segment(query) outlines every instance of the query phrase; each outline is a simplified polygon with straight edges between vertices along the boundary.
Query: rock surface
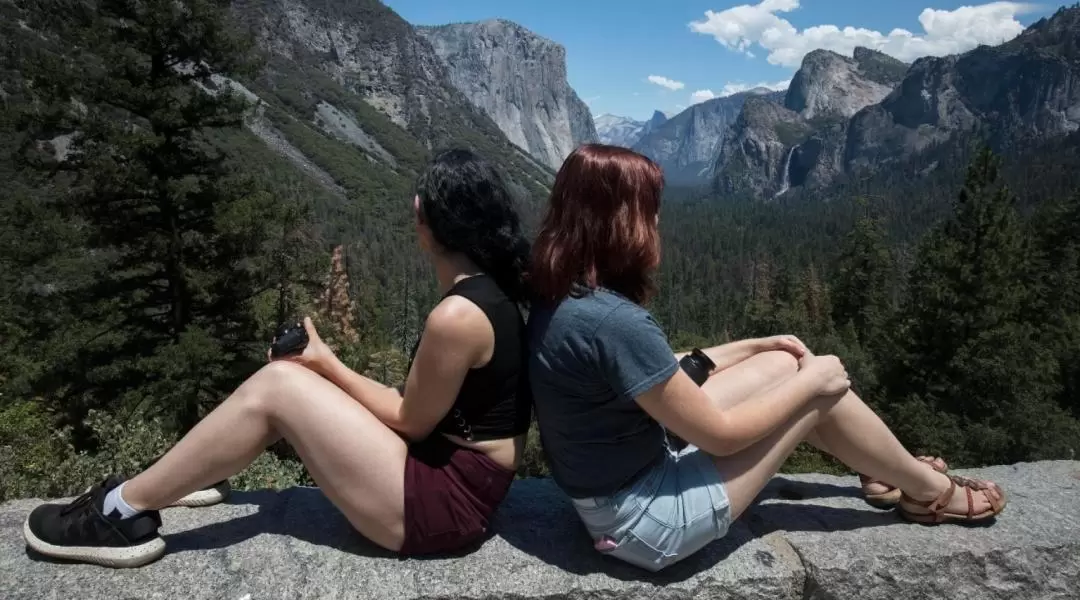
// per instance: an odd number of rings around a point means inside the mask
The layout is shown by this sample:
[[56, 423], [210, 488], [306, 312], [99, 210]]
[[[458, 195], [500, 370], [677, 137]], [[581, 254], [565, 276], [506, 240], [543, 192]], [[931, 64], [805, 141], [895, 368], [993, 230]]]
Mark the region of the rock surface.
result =
[[785, 100], [786, 107], [801, 114], [804, 119], [810, 120], [826, 118], [848, 118], [867, 106], [877, 104], [887, 96], [903, 78], [908, 68], [907, 64], [879, 52], [860, 47], [855, 49], [853, 59], [828, 50], [816, 50], [806, 55], [788, 90]]
[[491, 118], [511, 141], [554, 169], [558, 169], [567, 155], [581, 143], [598, 141], [598, 135], [589, 109], [568, 84], [565, 48], [510, 21], [494, 19], [480, 22], [416, 28], [417, 32], [428, 41], [447, 67], [453, 85]]
[[747, 192], [761, 198], [772, 198], [790, 188], [790, 168], [794, 155], [793, 148], [805, 141], [811, 130], [809, 125], [800, 115], [765, 97], [750, 97], [745, 103], [741, 112], [723, 141], [715, 169], [714, 188], [722, 196]]
[[594, 122], [600, 143], [630, 148], [640, 139], [648, 122], [610, 114], [603, 114], [594, 118]]
[[363, 542], [317, 489], [302, 488], [279, 492], [235, 493], [226, 504], [200, 509], [169, 509], [163, 514], [168, 552], [162, 559], [141, 569], [116, 571], [88, 565], [60, 565], [27, 553], [22, 540], [22, 521], [37, 501], [23, 500], [0, 505], [0, 579], [6, 600], [167, 598], [257, 600], [284, 598], [486, 598], [636, 599], [641, 598], [837, 599], [978, 598], [982, 600], [1075, 598], [1080, 585], [1080, 461], [1020, 464], [957, 472], [992, 478], [1009, 494], [1009, 507], [990, 527], [926, 526], [907, 523], [894, 513], [873, 509], [859, 499], [856, 478], [813, 475], [776, 477], [753, 508], [733, 525], [728, 536], [661, 574], [648, 574], [594, 552], [570, 505], [548, 480], [518, 481], [498, 515], [493, 538], [460, 557], [400, 560]]
[[[266, 65], [256, 80], [257, 90], [267, 105], [268, 118], [258, 133], [271, 146], [309, 174], [311, 164], [335, 162], [335, 154], [361, 152], [371, 164], [371, 172], [389, 179], [412, 181], [421, 165], [421, 157], [433, 150], [464, 143], [480, 150], [505, 171], [514, 189], [527, 189], [539, 199], [553, 176], [548, 165], [542, 165], [508, 140], [489, 116], [475, 106], [452, 84], [450, 72], [425, 38], [416, 29], [379, 0], [239, 0], [231, 4], [235, 19], [251, 30], [266, 55]], [[315, 173], [315, 179], [337, 195], [347, 177], [334, 173], [341, 181], [326, 183], [325, 173]], [[281, 150], [286, 137], [293, 145], [288, 151]], [[332, 145], [318, 141], [319, 137], [335, 141]], [[309, 143], [296, 141], [302, 134]]]
[[[1015, 145], [1061, 138], [1080, 129], [1080, 6], [1074, 5], [1032, 25], [1016, 38], [997, 46], [981, 46], [959, 55], [921, 58], [909, 66], [876, 51], [858, 47], [851, 58], [820, 49], [808, 54], [792, 82], [784, 103], [810, 131], [798, 141], [799, 148], [770, 153], [792, 157], [787, 169], [790, 187], [827, 185], [842, 175], [872, 174], [918, 158], [921, 154], [950, 145], [987, 141], [996, 151]], [[766, 199], [785, 187], [776, 181], [777, 159], [746, 163], [739, 152], [729, 152], [717, 161], [714, 184], [719, 190], [747, 192]], [[765, 138], [764, 132], [733, 131], [731, 137]], [[737, 161], [730, 170], [727, 161]]]
[[664, 170], [666, 180], [671, 183], [690, 185], [707, 182], [711, 177], [716, 158], [729, 132], [730, 126], [734, 123], [748, 98], [761, 97], [775, 101], [782, 99], [785, 94], [764, 88], [756, 88], [749, 91], [710, 100], [694, 105], [680, 113], [645, 132], [633, 148], [660, 164]]

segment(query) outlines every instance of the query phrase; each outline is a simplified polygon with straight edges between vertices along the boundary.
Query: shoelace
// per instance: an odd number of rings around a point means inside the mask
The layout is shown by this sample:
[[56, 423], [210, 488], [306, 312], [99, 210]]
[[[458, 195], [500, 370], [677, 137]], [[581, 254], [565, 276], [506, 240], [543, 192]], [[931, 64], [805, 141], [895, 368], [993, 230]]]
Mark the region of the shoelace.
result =
[[60, 516], [65, 517], [75, 512], [74, 518], [65, 522], [65, 532], [70, 533], [73, 527], [81, 534], [88, 533], [93, 521], [90, 517], [95, 514], [93, 507], [94, 496], [103, 488], [105, 481], [103, 481], [78, 497], [60, 511]]
[[90, 490], [78, 497], [61, 510], [60, 515], [65, 516], [77, 510], [84, 509], [90, 505], [99, 486], [94, 486]]

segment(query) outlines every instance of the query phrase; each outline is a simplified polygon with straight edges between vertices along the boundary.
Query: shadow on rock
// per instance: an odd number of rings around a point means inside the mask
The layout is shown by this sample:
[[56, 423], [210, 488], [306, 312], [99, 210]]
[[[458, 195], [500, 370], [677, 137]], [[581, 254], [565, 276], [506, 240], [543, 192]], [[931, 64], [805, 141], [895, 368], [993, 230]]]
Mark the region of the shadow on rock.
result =
[[794, 500], [804, 500], [824, 498], [862, 498], [862, 493], [860, 488], [854, 484], [849, 486], [815, 482], [801, 481], [780, 476], [775, 476], [757, 498], [758, 501], [773, 499]]
[[[764, 490], [757, 503], [730, 527], [727, 535], [656, 575], [595, 551], [591, 540], [568, 499], [548, 480], [528, 480], [516, 482], [514, 491], [500, 509], [494, 525], [497, 535], [519, 550], [566, 571], [580, 575], [599, 573], [618, 579], [647, 582], [659, 585], [686, 580], [721, 563], [746, 544], [774, 531], [838, 531], [892, 525], [898, 523], [898, 517], [891, 512], [826, 506], [808, 503], [760, 503], [772, 499], [801, 499], [857, 496], [859, 492], [844, 486], [796, 482], [779, 478]], [[769, 567], [777, 558], [769, 551], [754, 552], [753, 559]]]
[[[228, 547], [262, 534], [273, 534], [289, 536], [316, 545], [333, 548], [348, 553], [372, 557], [397, 558], [397, 554], [386, 550], [371, 542], [358, 533], [339, 510], [333, 505], [319, 489], [302, 487], [278, 491], [232, 492], [226, 505], [255, 505], [259, 510], [254, 513], [164, 536], [169, 554]], [[167, 521], [171, 511], [189, 509], [166, 509], [162, 518]]]

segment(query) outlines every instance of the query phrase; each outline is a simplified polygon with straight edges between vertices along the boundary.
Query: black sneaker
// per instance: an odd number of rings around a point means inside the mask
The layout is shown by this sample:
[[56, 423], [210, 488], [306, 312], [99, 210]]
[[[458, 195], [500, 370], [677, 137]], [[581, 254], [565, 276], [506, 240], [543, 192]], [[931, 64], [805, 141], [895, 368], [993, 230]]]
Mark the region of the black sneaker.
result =
[[43, 504], [32, 511], [24, 525], [24, 537], [28, 546], [38, 553], [55, 558], [119, 568], [140, 566], [160, 558], [165, 550], [165, 543], [158, 533], [161, 522], [159, 511], [146, 511], [128, 519], [121, 519], [116, 511], [109, 515], [103, 514], [104, 499], [108, 493], [122, 482], [120, 478], [110, 477], [68, 504]]

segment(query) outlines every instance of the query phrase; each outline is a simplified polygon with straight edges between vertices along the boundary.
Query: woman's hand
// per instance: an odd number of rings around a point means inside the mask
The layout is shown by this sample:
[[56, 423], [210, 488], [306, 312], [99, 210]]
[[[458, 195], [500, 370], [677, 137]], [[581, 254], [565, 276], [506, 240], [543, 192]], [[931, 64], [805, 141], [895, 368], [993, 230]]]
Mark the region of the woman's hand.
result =
[[838, 357], [830, 355], [820, 356], [808, 355], [800, 360], [800, 371], [808, 373], [815, 378], [818, 394], [832, 396], [847, 392], [851, 385], [848, 373]]
[[806, 345], [796, 337], [792, 335], [780, 335], [761, 339], [759, 344], [763, 351], [784, 351], [790, 353], [798, 359], [801, 359], [812, 354]]
[[[280, 357], [276, 360], [286, 360], [300, 364], [319, 374], [325, 374], [336, 359], [335, 355], [331, 348], [321, 339], [309, 317], [305, 317], [303, 323], [308, 339], [307, 345], [303, 352]], [[274, 360], [270, 355], [269, 349], [267, 355], [269, 360]]]

